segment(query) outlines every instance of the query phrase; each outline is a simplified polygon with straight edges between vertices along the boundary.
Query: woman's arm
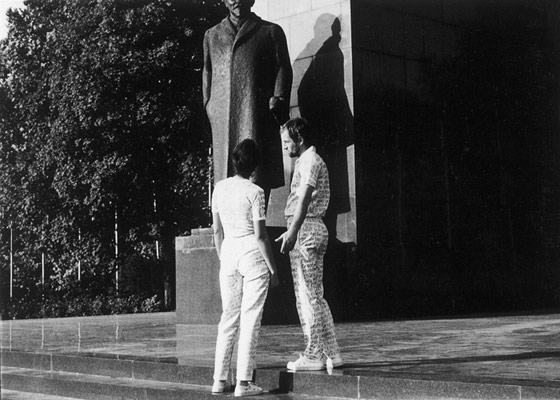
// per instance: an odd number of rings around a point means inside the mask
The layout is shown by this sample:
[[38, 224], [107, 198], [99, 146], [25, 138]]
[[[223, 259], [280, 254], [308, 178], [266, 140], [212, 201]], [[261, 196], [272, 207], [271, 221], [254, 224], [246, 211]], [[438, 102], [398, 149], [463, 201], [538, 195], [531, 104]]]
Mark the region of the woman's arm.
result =
[[212, 213], [213, 217], [213, 228], [214, 242], [218, 256], [221, 260], [221, 249], [224, 238], [223, 226], [222, 225], [219, 213], [215, 212]]
[[272, 251], [268, 234], [266, 230], [265, 219], [254, 221], [254, 229], [259, 249], [263, 255], [263, 256], [271, 274], [271, 286], [274, 287], [279, 284], [276, 266]]

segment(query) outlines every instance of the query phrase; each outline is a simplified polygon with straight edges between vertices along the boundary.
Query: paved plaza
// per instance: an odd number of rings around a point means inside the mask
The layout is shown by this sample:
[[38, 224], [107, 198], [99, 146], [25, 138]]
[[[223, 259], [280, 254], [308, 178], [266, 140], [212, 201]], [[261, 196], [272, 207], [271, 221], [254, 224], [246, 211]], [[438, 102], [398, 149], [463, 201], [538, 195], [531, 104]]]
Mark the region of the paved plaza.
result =
[[[511, 383], [526, 382], [553, 387], [560, 387], [560, 314], [471, 318], [366, 322], [336, 324], [336, 332], [346, 366], [341, 370], [335, 370], [334, 374], [392, 375], [431, 377], [440, 380], [456, 380], [468, 382], [492, 382]], [[163, 313], [32, 320], [8, 320], [1, 323], [2, 349], [65, 354], [79, 353], [102, 355], [144, 357], [188, 365], [212, 366], [217, 327], [206, 325], [176, 325], [175, 312]], [[303, 339], [299, 325], [273, 326], [262, 327], [258, 352], [258, 363], [260, 368], [282, 368], [303, 349]]]

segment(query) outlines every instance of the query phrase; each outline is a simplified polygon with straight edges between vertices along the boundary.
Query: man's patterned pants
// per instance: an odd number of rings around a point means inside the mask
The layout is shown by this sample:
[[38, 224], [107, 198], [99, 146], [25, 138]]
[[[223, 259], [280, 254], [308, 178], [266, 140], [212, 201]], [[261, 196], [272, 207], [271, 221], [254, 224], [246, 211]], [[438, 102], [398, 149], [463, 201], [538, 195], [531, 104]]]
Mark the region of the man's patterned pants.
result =
[[[323, 259], [326, 251], [328, 240], [328, 232], [321, 218], [306, 218], [300, 228], [294, 249], [289, 253], [298, 313], [306, 343], [305, 356], [315, 360], [320, 359], [324, 354], [329, 357], [339, 355], [340, 351], [335, 337], [333, 319], [327, 302], [323, 297]], [[288, 218], [288, 226], [292, 221]]]
[[231, 373], [231, 360], [236, 339], [239, 333], [237, 363], [237, 380], [251, 381], [253, 377], [253, 372], [256, 367], [255, 358], [263, 309], [269, 287], [270, 275], [266, 262], [257, 246], [255, 238], [251, 235], [246, 237], [231, 239], [226, 238], [223, 243], [221, 252], [220, 285], [222, 304], [222, 314], [218, 329], [215, 360], [214, 380], [227, 380]]

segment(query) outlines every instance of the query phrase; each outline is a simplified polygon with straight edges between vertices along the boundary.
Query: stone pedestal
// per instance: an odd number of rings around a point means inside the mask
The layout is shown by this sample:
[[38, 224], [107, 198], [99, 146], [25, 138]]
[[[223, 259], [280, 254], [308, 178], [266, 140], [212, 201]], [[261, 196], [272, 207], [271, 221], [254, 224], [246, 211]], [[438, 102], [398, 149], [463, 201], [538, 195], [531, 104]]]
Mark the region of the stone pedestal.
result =
[[[221, 300], [219, 282], [219, 274], [220, 262], [214, 247], [211, 227], [193, 230], [191, 236], [176, 238], [176, 313], [178, 325], [197, 324], [218, 324], [221, 314]], [[280, 253], [279, 249], [280, 245], [272, 240], [284, 232], [286, 228], [272, 228], [267, 228], [278, 270], [278, 276], [281, 283], [279, 287], [269, 290], [263, 314], [262, 325], [273, 324], [299, 324], [296, 307], [289, 261], [289, 257]], [[331, 298], [334, 304], [340, 304], [343, 298], [337, 295], [337, 299]], [[331, 275], [326, 265], [326, 280]]]
[[178, 324], [218, 324], [221, 313], [221, 301], [219, 283], [219, 260], [214, 247], [212, 229], [207, 228], [193, 230], [191, 236], [176, 238], [176, 312]]

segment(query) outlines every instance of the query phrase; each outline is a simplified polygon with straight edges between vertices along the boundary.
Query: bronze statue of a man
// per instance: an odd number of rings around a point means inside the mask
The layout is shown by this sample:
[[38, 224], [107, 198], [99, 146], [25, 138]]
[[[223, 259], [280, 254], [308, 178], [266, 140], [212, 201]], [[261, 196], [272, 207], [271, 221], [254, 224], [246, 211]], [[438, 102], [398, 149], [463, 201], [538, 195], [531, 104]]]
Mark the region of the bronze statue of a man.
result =
[[263, 20], [250, 11], [255, 0], [223, 0], [230, 14], [204, 34], [203, 101], [212, 128], [214, 171], [214, 183], [234, 174], [229, 156], [235, 146], [244, 139], [249, 138], [255, 140], [261, 151], [261, 165], [256, 169], [255, 183], [262, 187], [268, 196], [271, 188], [276, 188], [284, 185], [283, 161], [279, 126], [288, 120], [292, 73], [285, 34], [280, 26]]

